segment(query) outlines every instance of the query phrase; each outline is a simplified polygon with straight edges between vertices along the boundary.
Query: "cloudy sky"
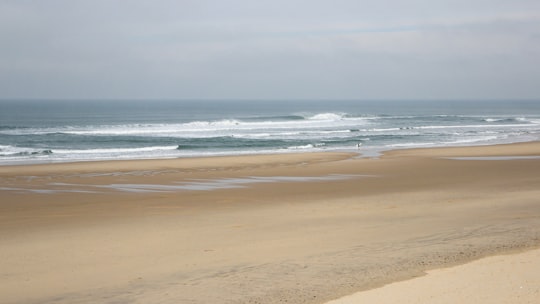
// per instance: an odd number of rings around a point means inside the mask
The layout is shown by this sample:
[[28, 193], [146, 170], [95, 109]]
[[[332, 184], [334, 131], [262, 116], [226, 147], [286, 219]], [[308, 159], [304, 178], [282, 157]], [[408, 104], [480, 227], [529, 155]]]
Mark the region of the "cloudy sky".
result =
[[0, 98], [95, 98], [268, 99], [540, 99], [540, 1], [536, 0], [300, 0], [124, 0], [0, 0]]

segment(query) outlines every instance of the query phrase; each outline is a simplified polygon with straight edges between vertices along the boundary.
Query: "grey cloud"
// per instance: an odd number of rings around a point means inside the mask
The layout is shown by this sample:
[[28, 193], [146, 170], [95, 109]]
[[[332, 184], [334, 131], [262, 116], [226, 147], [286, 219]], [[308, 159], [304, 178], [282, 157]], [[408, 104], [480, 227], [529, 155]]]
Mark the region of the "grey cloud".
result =
[[429, 1], [425, 0], [405, 1], [239, 1], [142, 1], [75, 1], [69, 0], [27, 1], [0, 1], [0, 98], [22, 97], [39, 98], [162, 98], [377, 98], [540, 98], [540, 71], [530, 67], [540, 66], [540, 3], [536, 1]]

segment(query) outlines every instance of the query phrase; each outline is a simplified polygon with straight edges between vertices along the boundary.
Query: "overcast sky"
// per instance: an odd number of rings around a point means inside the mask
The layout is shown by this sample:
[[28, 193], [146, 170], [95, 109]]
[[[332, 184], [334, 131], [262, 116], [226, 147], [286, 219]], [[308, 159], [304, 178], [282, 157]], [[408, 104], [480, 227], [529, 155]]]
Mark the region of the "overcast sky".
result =
[[367, 0], [260, 0], [196, 0], [190, 1], [174, 0], [0, 0], [0, 98], [91, 98], [310, 99], [540, 99], [540, 0]]

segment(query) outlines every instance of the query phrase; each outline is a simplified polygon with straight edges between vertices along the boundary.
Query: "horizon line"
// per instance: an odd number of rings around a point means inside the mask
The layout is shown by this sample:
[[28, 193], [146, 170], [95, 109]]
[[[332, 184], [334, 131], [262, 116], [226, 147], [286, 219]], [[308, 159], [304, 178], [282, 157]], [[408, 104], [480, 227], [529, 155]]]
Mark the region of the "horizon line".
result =
[[58, 98], [51, 97], [43, 98], [27, 98], [23, 97], [7, 98], [0, 97], [0, 102], [9, 101], [113, 101], [173, 101], [177, 102], [198, 101], [218, 101], [222, 102], [227, 101], [254, 101], [252, 102], [288, 101], [323, 102], [328, 101], [361, 102], [412, 101], [422, 102], [426, 101], [435, 102], [452, 102], [467, 101], [474, 102], [497, 101], [533, 101], [540, 102], [540, 97], [532, 98], [448, 98], [364, 98], [128, 98], [108, 98], [104, 97], [98, 98], [83, 98], [79, 97], [75, 98], [64, 97]]

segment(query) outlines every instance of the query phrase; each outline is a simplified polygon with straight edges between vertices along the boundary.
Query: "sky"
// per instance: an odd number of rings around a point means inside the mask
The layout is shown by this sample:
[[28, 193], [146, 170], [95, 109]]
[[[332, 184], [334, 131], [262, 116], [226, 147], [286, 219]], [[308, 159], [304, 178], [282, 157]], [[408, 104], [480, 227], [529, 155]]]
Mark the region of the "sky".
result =
[[213, 0], [0, 0], [0, 99], [24, 98], [101, 99], [358, 99], [540, 99], [540, 1], [536, 0], [325, 0]]

